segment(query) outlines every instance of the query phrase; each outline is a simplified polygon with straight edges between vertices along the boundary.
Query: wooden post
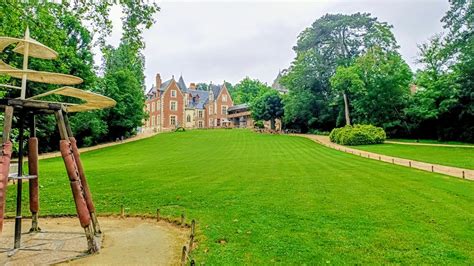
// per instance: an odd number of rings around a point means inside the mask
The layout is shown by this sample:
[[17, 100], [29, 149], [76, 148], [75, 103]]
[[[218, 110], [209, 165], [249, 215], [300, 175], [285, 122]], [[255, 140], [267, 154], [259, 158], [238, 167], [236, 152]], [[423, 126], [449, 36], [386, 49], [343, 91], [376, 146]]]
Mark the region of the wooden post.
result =
[[[24, 47], [23, 56], [23, 71], [24, 71], [28, 70], [28, 66], [29, 48], [29, 42], [28, 42], [30, 35], [29, 29], [28, 26], [25, 32], [25, 37], [24, 35], [25, 42], [23, 43]], [[22, 76], [21, 92], [20, 99], [25, 99], [26, 95], [26, 91], [27, 75], [25, 72]]]
[[181, 219], [180, 223], [183, 227], [184, 226], [185, 216], [183, 212], [181, 215]]
[[21, 178], [23, 174], [23, 142], [24, 136], [23, 138], [24, 128], [24, 111], [21, 111], [19, 118], [19, 140], [18, 163], [18, 177], [17, 188], [16, 209], [15, 226], [14, 245], [14, 249], [20, 248], [21, 241], [22, 209], [22, 180]]
[[190, 236], [189, 247], [189, 251], [190, 253], [193, 247], [193, 244], [194, 236], [192, 235]]
[[95, 240], [94, 236], [95, 232], [91, 223], [91, 218], [84, 195], [85, 195], [81, 180], [70, 141], [68, 135], [62, 111], [63, 108], [55, 111], [56, 120], [61, 138], [60, 147], [61, 152], [69, 178], [72, 192], [80, 222], [84, 230], [88, 244], [88, 253], [96, 253], [100, 248], [100, 247]]
[[29, 232], [37, 232], [42, 231], [38, 225], [39, 199], [39, 188], [38, 155], [38, 140], [36, 137], [36, 131], [35, 118], [34, 114], [31, 114], [30, 131], [30, 137], [28, 141], [28, 165], [29, 175], [36, 176], [36, 178], [30, 179], [28, 183], [29, 187], [29, 202], [30, 210], [32, 218], [32, 224]]
[[413, 166], [411, 165], [411, 161], [409, 161], [409, 167]]
[[182, 266], [186, 265], [186, 252], [187, 254], [186, 246], [183, 246], [182, 251], [181, 261], [181, 265], [184, 265]]
[[392, 164], [394, 164], [394, 158], [392, 158]]
[[434, 172], [434, 166], [432, 164], [431, 169], [431, 171]]
[[191, 235], [194, 236], [195, 234], [195, 220], [193, 219], [191, 223]]
[[157, 208], [156, 213], [157, 221], [160, 221], [160, 210], [161, 209]]
[[462, 171], [462, 178], [465, 179], [465, 171]]
[[120, 213], [120, 217], [123, 218], [125, 217], [125, 213], [124, 206], [122, 203]]
[[7, 189], [8, 183], [8, 178], [10, 163], [12, 152], [12, 144], [10, 141], [10, 133], [12, 124], [13, 112], [14, 110], [12, 106], [5, 106], [4, 120], [3, 135], [1, 151], [0, 164], [1, 168], [0, 175], [0, 233], [3, 229], [3, 222], [5, 210], [6, 196]]

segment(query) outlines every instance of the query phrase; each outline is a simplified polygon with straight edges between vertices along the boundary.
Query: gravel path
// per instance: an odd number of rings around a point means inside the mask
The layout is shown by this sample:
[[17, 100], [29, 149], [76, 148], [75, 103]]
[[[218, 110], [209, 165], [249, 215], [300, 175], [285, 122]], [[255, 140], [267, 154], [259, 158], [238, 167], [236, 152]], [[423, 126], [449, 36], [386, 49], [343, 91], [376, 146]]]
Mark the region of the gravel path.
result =
[[307, 134], [292, 134], [295, 136], [299, 136], [303, 137], [308, 138], [321, 144], [328, 147], [338, 150], [356, 155], [367, 158], [391, 163], [404, 166], [426, 171], [438, 173], [465, 179], [474, 180], [474, 170], [467, 169], [447, 166], [422, 162], [379, 154], [360, 150], [341, 145], [336, 144], [331, 142], [328, 136], [313, 135]]
[[0, 240], [0, 265], [31, 265], [70, 264], [105, 265], [179, 265], [182, 246], [188, 243], [189, 230], [176, 227], [164, 221], [156, 222], [155, 220], [129, 217], [123, 219], [110, 217], [99, 217], [99, 222], [104, 233], [100, 253], [89, 256], [85, 253], [87, 246], [85, 236], [77, 218], [40, 218], [39, 222], [42, 232], [31, 234], [27, 233], [31, 222], [29, 219], [24, 219], [22, 225], [23, 230], [21, 248], [12, 256], [8, 256], [13, 245], [14, 220], [10, 219], [6, 220], [2, 236]]

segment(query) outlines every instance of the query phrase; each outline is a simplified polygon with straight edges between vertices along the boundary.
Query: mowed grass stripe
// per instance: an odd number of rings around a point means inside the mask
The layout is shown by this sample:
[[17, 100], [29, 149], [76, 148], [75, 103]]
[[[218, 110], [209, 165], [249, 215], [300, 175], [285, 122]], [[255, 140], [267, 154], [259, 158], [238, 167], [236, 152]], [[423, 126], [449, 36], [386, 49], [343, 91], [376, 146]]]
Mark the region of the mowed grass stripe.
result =
[[474, 149], [469, 147], [456, 147], [434, 146], [409, 145], [386, 143], [384, 144], [354, 146], [353, 148], [385, 155], [431, 163], [468, 169], [474, 169]]
[[[198, 248], [193, 254], [198, 261], [210, 264], [258, 264], [281, 263], [287, 264], [318, 263], [472, 263], [474, 259], [474, 234], [472, 228], [474, 221], [474, 182], [457, 179], [363, 158], [327, 148], [301, 137], [259, 134], [243, 130], [210, 130], [160, 134], [153, 138], [86, 153], [82, 157], [99, 213], [118, 213], [121, 204], [125, 205], [129, 214], [154, 214], [159, 207], [163, 214], [177, 218], [182, 212], [198, 221]], [[42, 214], [74, 214], [74, 207], [61, 158], [40, 161]], [[14, 192], [9, 192], [8, 211], [13, 214]]]

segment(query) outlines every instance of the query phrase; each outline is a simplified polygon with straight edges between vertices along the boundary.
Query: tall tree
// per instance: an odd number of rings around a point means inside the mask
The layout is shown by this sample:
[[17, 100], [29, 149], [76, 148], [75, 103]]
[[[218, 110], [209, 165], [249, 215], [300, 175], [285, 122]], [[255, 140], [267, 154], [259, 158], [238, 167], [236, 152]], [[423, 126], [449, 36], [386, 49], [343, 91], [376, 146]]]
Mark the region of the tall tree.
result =
[[343, 90], [352, 97], [351, 105], [353, 112], [353, 119], [355, 123], [360, 123], [371, 124], [384, 127], [386, 131], [395, 131], [405, 127], [403, 116], [403, 110], [406, 106], [409, 95], [409, 86], [412, 80], [412, 74], [410, 68], [397, 52], [385, 51], [379, 48], [375, 47], [370, 49], [367, 53], [358, 57], [352, 65], [348, 67], [339, 67], [334, 75], [331, 79], [331, 84], [335, 90]]
[[[107, 48], [105, 39], [111, 33], [112, 25], [109, 12], [114, 3], [109, 1], [96, 2], [87, 0], [57, 3], [50, 1], [40, 3], [33, 1], [4, 1], [0, 3], [0, 35], [18, 37], [22, 37], [27, 26], [29, 26], [32, 37], [55, 50], [60, 54], [58, 60], [44, 60], [32, 58], [29, 64], [29, 68], [39, 70], [69, 74], [81, 77], [85, 81], [77, 88], [103, 93], [105, 90], [100, 78], [97, 74], [93, 59], [92, 46], [96, 45], [103, 49]], [[141, 1], [123, 1], [119, 3], [125, 12], [124, 19], [124, 27], [136, 30], [128, 31], [124, 39], [138, 47], [144, 47], [140, 29], [149, 27], [153, 20], [152, 13], [158, 10], [155, 4], [148, 4]], [[104, 116], [105, 112], [98, 112], [71, 114], [71, 124], [81, 145], [92, 145], [107, 138], [108, 127], [106, 122], [108, 118]], [[50, 117], [45, 116], [38, 119], [38, 134], [43, 151], [54, 149], [57, 147], [54, 140], [59, 138], [56, 132], [54, 120]], [[1, 59], [14, 66], [21, 66], [22, 57], [7, 49], [5, 53], [1, 53]], [[32, 94], [37, 94], [58, 87], [39, 83], [28, 83], [28, 91]], [[18, 80], [7, 78], [3, 76], [0, 81], [18, 85]], [[10, 96], [15, 97], [17, 92], [12, 91]], [[135, 72], [139, 77], [143, 76], [142, 72]], [[58, 100], [61, 98], [54, 98], [51, 100]]]
[[410, 106], [405, 110], [413, 127], [417, 129], [417, 135], [421, 137], [431, 137], [440, 139], [469, 141], [474, 142], [474, 40], [474, 7], [472, 1], [463, 0], [450, 1], [450, 8], [442, 20], [446, 31], [444, 35], [436, 35], [427, 43], [420, 46], [420, 58], [418, 62], [422, 63], [423, 69], [417, 73], [416, 82], [420, 89], [413, 97]]
[[[300, 98], [297, 94], [310, 92], [316, 102], [331, 102], [338, 98], [331, 90], [329, 80], [339, 66], [349, 66], [357, 56], [364, 53], [371, 47], [377, 46], [386, 51], [392, 51], [398, 48], [394, 37], [391, 31], [391, 26], [386, 23], [381, 22], [367, 14], [356, 13], [351, 15], [333, 14], [328, 14], [315, 21], [312, 26], [304, 30], [298, 37], [297, 44], [294, 48], [297, 54], [295, 59], [286, 75], [282, 78], [282, 82], [290, 91], [289, 98], [295, 97]], [[290, 117], [296, 112], [288, 112], [285, 119], [290, 121], [305, 120], [306, 125], [310, 127], [319, 127], [323, 129], [330, 129], [336, 124], [337, 110], [335, 109], [336, 105], [328, 104], [321, 104], [309, 111], [313, 114], [309, 119], [300, 117]], [[293, 100], [288, 100], [289, 104], [298, 102]], [[288, 109], [295, 109], [287, 105]]]
[[247, 103], [251, 103], [257, 98], [272, 89], [271, 88], [257, 79], [253, 79], [246, 77], [234, 86], [231, 92], [232, 97], [235, 104]]
[[136, 134], [137, 127], [141, 126], [146, 116], [144, 108], [145, 97], [143, 92], [145, 88], [145, 77], [144, 72], [145, 58], [142, 53], [145, 44], [142, 37], [143, 30], [152, 26], [154, 21], [153, 14], [159, 10], [156, 4], [145, 4], [133, 1], [125, 1], [123, 8], [124, 17], [122, 17], [123, 27], [123, 33], [120, 45], [116, 48], [109, 46], [104, 49], [104, 94], [116, 100], [117, 104], [114, 108], [107, 110], [105, 116], [109, 129], [109, 139], [113, 139], [124, 136], [127, 137]]
[[275, 120], [283, 117], [284, 111], [283, 102], [278, 92], [274, 90], [271, 90], [255, 99], [251, 105], [252, 115], [255, 120], [261, 120], [270, 121], [271, 129], [275, 129]]

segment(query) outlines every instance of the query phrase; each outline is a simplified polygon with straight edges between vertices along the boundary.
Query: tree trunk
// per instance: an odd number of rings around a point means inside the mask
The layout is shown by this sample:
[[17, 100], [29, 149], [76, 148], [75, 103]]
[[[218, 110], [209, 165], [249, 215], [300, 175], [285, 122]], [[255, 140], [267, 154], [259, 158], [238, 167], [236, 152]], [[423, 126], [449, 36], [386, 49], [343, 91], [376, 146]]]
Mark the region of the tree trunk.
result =
[[271, 127], [272, 130], [275, 130], [275, 118], [271, 118], [273, 119], [270, 119]]
[[348, 100], [347, 96], [345, 92], [343, 92], [344, 103], [345, 109], [345, 115], [346, 125], [351, 125], [349, 111], [349, 107]]

